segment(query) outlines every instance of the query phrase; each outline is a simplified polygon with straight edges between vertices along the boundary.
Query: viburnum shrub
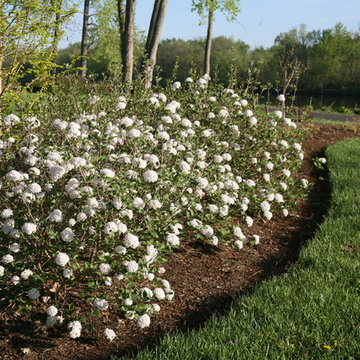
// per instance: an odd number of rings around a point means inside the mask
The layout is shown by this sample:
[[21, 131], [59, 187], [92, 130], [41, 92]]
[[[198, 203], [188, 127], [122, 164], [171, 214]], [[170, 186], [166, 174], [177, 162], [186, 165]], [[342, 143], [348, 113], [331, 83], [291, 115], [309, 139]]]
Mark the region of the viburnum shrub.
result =
[[[250, 232], [253, 221], [271, 220], [273, 213], [281, 212], [285, 217], [307, 185], [306, 181], [295, 181], [292, 175], [296, 173], [304, 157], [295, 123], [278, 113], [266, 114], [255, 109], [232, 90], [211, 85], [207, 76], [194, 81], [188, 77], [184, 84], [176, 83], [161, 94], [135, 88], [132, 94], [113, 94], [104, 98], [93, 93], [78, 113], [68, 112], [64, 118], [55, 118], [51, 112], [41, 118], [31, 117], [21, 119], [12, 113], [4, 118], [0, 144], [0, 299], [2, 308], [8, 307], [8, 311], [43, 311], [45, 323], [51, 327], [65, 320], [72, 338], [79, 337], [87, 314], [101, 315], [110, 311], [120, 318], [134, 319], [141, 328], [149, 326], [152, 316], [159, 311], [162, 302], [172, 300], [174, 294], [163, 267], [164, 255], [180, 245], [189, 235], [216, 247], [220, 241], [241, 249], [245, 244], [259, 244], [259, 236]], [[111, 341], [117, 335], [112, 329], [104, 328], [104, 335]], [[235, 225], [230, 221], [235, 215], [239, 221]], [[68, 94], [69, 104], [74, 95]]]

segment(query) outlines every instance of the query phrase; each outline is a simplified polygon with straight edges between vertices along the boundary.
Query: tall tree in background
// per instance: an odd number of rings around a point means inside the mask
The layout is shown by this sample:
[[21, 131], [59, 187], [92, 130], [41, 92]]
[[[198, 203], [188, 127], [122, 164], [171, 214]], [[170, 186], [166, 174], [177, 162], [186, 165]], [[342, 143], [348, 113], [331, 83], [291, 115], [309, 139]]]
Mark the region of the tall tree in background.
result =
[[57, 54], [59, 42], [63, 33], [62, 27], [66, 21], [72, 17], [76, 12], [76, 7], [74, 3], [64, 0], [52, 0], [51, 3], [54, 13], [55, 13], [53, 23], [53, 38], [51, 46], [52, 47], [53, 57], [54, 66], [52, 70], [52, 74], [55, 75], [56, 73], [56, 66], [55, 59]]
[[[21, 91], [25, 91], [36, 83], [43, 88], [52, 81], [52, 74], [54, 51], [53, 47], [54, 43], [54, 26], [53, 22], [54, 16], [54, 5], [52, 0], [24, 0], [20, 1], [12, 0], [0, 0], [0, 116], [3, 109], [13, 101], [18, 99]], [[25, 86], [17, 88], [19, 81], [26, 79]], [[60, 29], [61, 22], [67, 18], [62, 16], [57, 25]]]
[[131, 83], [133, 79], [134, 50], [135, 25], [135, 20], [136, 0], [127, 0], [125, 10], [125, 21], [122, 49], [123, 78], [123, 81], [126, 82]]
[[145, 48], [145, 57], [147, 61], [145, 65], [145, 87], [150, 89], [153, 76], [153, 71], [156, 64], [156, 59], [158, 47], [160, 41], [161, 33], [166, 11], [167, 4], [168, 0], [155, 0], [151, 19], [146, 43]]
[[205, 49], [204, 64], [204, 74], [210, 75], [210, 63], [212, 40], [212, 36], [214, 19], [214, 15], [215, 11], [219, 9], [222, 13], [226, 13], [227, 21], [234, 21], [240, 10], [239, 6], [240, 0], [192, 0], [192, 11], [196, 11], [200, 17], [200, 24], [204, 23], [204, 20], [207, 15], [208, 20], [207, 33]]
[[88, 42], [88, 32], [89, 18], [90, 4], [90, 0], [84, 0], [83, 22], [82, 32], [81, 49], [81, 55], [82, 59], [81, 64], [82, 69], [81, 72], [81, 77], [85, 79], [87, 72], [87, 64]]
[[125, 27], [126, 11], [125, 4], [124, 0], [117, 0], [118, 20], [118, 25], [120, 38], [121, 46], [121, 58], [124, 59], [125, 57], [126, 50], [125, 45]]

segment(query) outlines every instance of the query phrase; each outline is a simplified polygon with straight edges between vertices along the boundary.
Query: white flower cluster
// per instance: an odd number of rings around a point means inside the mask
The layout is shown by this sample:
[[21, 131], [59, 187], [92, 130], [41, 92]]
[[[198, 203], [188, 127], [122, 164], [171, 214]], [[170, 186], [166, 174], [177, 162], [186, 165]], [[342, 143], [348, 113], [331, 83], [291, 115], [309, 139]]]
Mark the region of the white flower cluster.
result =
[[[140, 328], [149, 327], [152, 313], [160, 310], [159, 302], [173, 299], [174, 293], [164, 276], [165, 269], [159, 266], [163, 253], [179, 246], [189, 233], [214, 246], [227, 240], [240, 249], [248, 243], [258, 244], [261, 238], [252, 232], [259, 217], [270, 220], [275, 213], [287, 216], [293, 193], [309, 186], [304, 178], [298, 185], [292, 177], [304, 156], [301, 146], [296, 140], [296, 124], [278, 113], [265, 118], [252, 109], [248, 102], [230, 88], [214, 94], [209, 86], [210, 76], [205, 75], [196, 81], [188, 78], [185, 85], [175, 82], [167, 94], [135, 95], [136, 101], [121, 96], [113, 99], [114, 108], [104, 112], [63, 117], [44, 124], [32, 118], [23, 122], [15, 115], [5, 117], [6, 125], [0, 143], [0, 161], [6, 159], [0, 178], [0, 227], [2, 242], [0, 257], [0, 283], [12, 287], [11, 293], [22, 295], [25, 287], [27, 297], [37, 306], [39, 295], [58, 290], [54, 283], [81, 282], [89, 286], [88, 293], [93, 309], [103, 312], [118, 308], [120, 303], [105, 295], [111, 290], [125, 295], [122, 303], [127, 318], [136, 320]], [[56, 325], [62, 309], [48, 302], [47, 326]], [[82, 325], [78, 320], [69, 323], [70, 338], [80, 337]], [[103, 102], [96, 96], [91, 96], [89, 105], [93, 110]], [[117, 334], [107, 327], [103, 334], [111, 342]], [[242, 219], [234, 227], [230, 219], [235, 214]], [[39, 277], [45, 278], [41, 284], [36, 282]]]

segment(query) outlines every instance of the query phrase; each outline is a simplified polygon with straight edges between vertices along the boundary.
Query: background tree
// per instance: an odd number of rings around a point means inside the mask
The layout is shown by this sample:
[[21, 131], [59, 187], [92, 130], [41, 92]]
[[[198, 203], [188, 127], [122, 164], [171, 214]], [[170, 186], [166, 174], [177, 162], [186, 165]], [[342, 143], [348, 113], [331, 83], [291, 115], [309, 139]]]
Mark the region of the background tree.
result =
[[87, 64], [88, 42], [88, 29], [89, 25], [90, 5], [90, 0], [84, 0], [83, 21], [82, 31], [81, 50], [81, 66], [82, 68], [81, 73], [81, 77], [85, 78], [87, 73]]
[[205, 47], [204, 64], [204, 74], [210, 74], [210, 63], [212, 40], [213, 25], [214, 19], [214, 15], [215, 11], [219, 9], [223, 13], [225, 13], [228, 21], [234, 21], [240, 10], [239, 6], [240, 0], [192, 0], [192, 10], [197, 12], [201, 19], [200, 24], [203, 23], [207, 14], [208, 19], [206, 43]]
[[[35, 83], [44, 88], [51, 80], [52, 69], [54, 66], [53, 60], [54, 56], [54, 15], [58, 10], [58, 5], [50, 0], [1, 0], [0, 6], [0, 112], [23, 92], [32, 87]], [[57, 26], [59, 30], [62, 23], [68, 18], [64, 16], [58, 20]], [[18, 88], [19, 80], [23, 80], [23, 86]]]
[[148, 88], [151, 86], [154, 68], [156, 64], [157, 53], [158, 47], [160, 41], [161, 33], [166, 11], [166, 8], [168, 0], [155, 0], [151, 19], [146, 43], [145, 46], [145, 55], [148, 62], [145, 66], [145, 87]]
[[123, 71], [123, 81], [126, 82], [131, 83], [133, 78], [134, 58], [134, 50], [135, 28], [135, 20], [136, 0], [126, 0], [125, 17], [125, 22], [124, 35], [123, 39], [124, 43], [122, 46], [124, 46], [122, 55]]

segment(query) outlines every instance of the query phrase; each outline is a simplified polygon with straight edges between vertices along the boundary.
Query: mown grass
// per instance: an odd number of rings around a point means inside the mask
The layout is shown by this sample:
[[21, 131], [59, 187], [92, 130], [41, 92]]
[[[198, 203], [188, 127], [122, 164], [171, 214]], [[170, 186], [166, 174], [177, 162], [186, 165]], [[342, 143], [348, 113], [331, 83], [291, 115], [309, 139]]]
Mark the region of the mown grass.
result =
[[226, 316], [215, 315], [199, 330], [193, 330], [186, 333], [169, 333], [162, 340], [159, 345], [151, 349], [140, 352], [135, 359], [192, 359], [324, 359], [360, 359], [360, 353], [360, 222], [360, 139], [349, 139], [329, 147], [326, 152], [332, 189], [332, 198], [329, 212], [313, 238], [301, 251], [298, 261], [287, 273], [264, 282], [258, 286], [251, 295], [238, 298], [234, 303]]

